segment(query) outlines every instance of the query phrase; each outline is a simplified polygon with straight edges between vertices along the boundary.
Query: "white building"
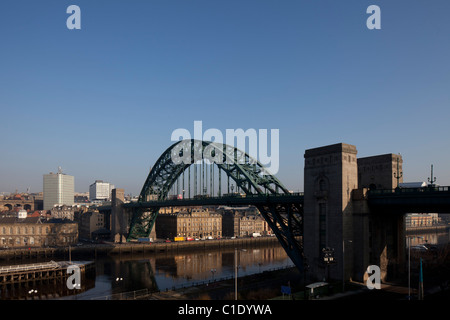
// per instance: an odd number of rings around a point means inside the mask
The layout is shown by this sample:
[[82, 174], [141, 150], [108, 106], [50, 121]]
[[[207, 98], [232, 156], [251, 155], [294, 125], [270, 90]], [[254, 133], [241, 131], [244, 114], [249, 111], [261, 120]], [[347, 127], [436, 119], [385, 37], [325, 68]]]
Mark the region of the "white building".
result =
[[402, 188], [421, 188], [426, 187], [429, 185], [425, 182], [403, 182], [405, 183], [401, 183], [398, 185]]
[[105, 182], [101, 180], [97, 180], [92, 184], [90, 185], [89, 190], [89, 199], [91, 202], [100, 201], [106, 201], [111, 200], [111, 195], [112, 191], [115, 187], [115, 186], [107, 182]]
[[44, 174], [43, 179], [43, 204], [44, 210], [48, 210], [52, 209], [56, 205], [68, 205], [72, 206], [74, 203], [74, 176], [67, 175], [62, 173], [61, 169], [59, 169], [58, 173], [54, 173]]

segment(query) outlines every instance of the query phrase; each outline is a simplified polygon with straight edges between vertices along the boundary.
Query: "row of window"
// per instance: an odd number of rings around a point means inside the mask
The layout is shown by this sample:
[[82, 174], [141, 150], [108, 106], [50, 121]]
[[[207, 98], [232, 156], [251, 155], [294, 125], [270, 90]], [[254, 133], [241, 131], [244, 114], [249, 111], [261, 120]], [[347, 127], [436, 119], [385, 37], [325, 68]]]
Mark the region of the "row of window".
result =
[[[54, 227], [48, 226], [43, 227], [43, 226], [36, 227], [18, 226], [12, 227], [14, 226], [4, 226], [0, 228], [0, 235], [46, 235], [51, 233], [55, 233], [56, 231]], [[69, 227], [64, 226], [60, 231], [62, 233], [71, 233], [75, 232], [74, 230]]]
[[[51, 245], [55, 244], [55, 239], [51, 239], [44, 237], [43, 238], [39, 237], [35, 238], [36, 237], [16, 237], [12, 238], [12, 237], [7, 238], [3, 237], [1, 238], [0, 239], [0, 245], [5, 246], [18, 246], [25, 245], [23, 246], [32, 245]], [[61, 237], [60, 240], [64, 243], [72, 243], [78, 240], [77, 239], [76, 237]]]
[[[217, 222], [211, 223], [212, 222], [203, 223], [199, 222], [201, 223], [192, 223], [192, 227], [193, 226], [213, 226], [211, 225], [217, 226], [218, 223]], [[185, 224], [187, 223], [183, 223], [183, 227], [189, 226], [190, 228], [191, 224], [191, 223]]]
[[50, 227], [46, 226], [47, 227], [38, 226], [40, 227], [13, 227], [9, 226], [11, 227], [3, 227], [0, 229], [2, 235], [10, 235], [31, 234], [42, 234], [44, 229], [46, 235], [47, 234], [51, 231]]
[[196, 237], [214, 236], [221, 236], [221, 232], [219, 231], [217, 232], [187, 232], [189, 233], [183, 232], [179, 232], [179, 236]]

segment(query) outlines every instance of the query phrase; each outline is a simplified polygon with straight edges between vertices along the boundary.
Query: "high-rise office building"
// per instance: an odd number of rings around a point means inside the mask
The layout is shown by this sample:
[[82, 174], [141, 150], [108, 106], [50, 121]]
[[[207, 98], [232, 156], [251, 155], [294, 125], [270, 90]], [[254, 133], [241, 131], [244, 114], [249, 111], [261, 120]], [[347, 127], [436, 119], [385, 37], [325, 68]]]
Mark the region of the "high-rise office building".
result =
[[111, 195], [112, 191], [115, 187], [115, 186], [107, 182], [105, 182], [101, 180], [97, 180], [92, 184], [90, 185], [89, 190], [89, 200], [92, 201], [106, 201], [111, 200]]
[[58, 173], [54, 173], [44, 174], [43, 179], [43, 187], [44, 199], [43, 204], [44, 210], [48, 210], [52, 209], [56, 205], [74, 205], [74, 177], [63, 173], [59, 167]]

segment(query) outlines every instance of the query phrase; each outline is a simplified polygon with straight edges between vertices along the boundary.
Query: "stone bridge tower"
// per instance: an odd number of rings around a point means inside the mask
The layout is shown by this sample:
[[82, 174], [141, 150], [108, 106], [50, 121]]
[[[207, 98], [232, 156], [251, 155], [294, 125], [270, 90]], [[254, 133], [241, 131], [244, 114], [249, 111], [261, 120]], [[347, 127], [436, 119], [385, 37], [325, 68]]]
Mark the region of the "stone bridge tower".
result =
[[[351, 239], [353, 231], [352, 220], [352, 191], [358, 187], [357, 151], [355, 146], [342, 143], [306, 150], [305, 154], [304, 183], [304, 221], [305, 243], [304, 248], [306, 260], [309, 266], [309, 273], [316, 276], [318, 280], [329, 279], [342, 279], [345, 266], [342, 262], [343, 253], [350, 258], [351, 248], [344, 243]], [[323, 248], [331, 248], [334, 252], [333, 256], [336, 263], [328, 266], [324, 261]], [[347, 257], [345, 261], [350, 261]]]
[[[400, 156], [391, 154], [357, 159], [357, 150], [355, 146], [343, 143], [311, 149], [305, 151], [304, 184], [304, 251], [306, 262], [309, 266], [308, 275], [316, 280], [347, 280], [352, 279], [363, 281], [368, 265], [375, 264], [380, 266], [383, 280], [390, 274], [396, 275], [397, 267], [402, 261], [404, 250], [403, 215], [387, 215], [380, 212], [371, 212], [366, 196], [368, 188], [389, 189], [397, 187], [397, 182], [403, 182], [400, 174], [402, 161]], [[329, 248], [333, 250], [334, 264], [325, 264], [323, 248]]]

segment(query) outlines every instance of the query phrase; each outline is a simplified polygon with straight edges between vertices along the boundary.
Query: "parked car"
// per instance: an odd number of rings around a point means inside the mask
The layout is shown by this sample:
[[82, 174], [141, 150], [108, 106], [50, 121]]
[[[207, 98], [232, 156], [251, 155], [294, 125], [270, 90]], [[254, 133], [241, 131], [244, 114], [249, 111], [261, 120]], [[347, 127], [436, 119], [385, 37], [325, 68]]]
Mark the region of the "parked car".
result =
[[429, 250], [427, 247], [428, 246], [422, 245], [415, 245], [417, 246], [413, 246], [412, 245], [411, 250], [425, 252]]
[[424, 244], [425, 247], [430, 251], [437, 251], [438, 249], [436, 245], [428, 244]]

